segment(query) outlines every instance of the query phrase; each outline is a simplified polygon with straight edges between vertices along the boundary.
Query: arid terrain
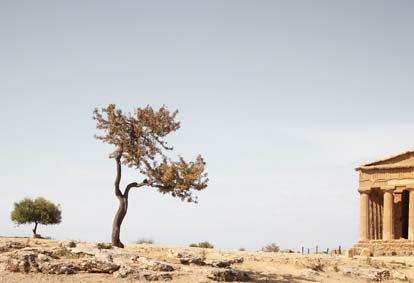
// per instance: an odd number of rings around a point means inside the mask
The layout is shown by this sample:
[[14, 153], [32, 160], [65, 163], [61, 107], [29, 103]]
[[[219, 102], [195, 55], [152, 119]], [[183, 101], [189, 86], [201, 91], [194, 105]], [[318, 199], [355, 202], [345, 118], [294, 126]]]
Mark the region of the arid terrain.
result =
[[166, 247], [144, 244], [130, 244], [124, 249], [112, 248], [104, 244], [91, 243], [75, 241], [66, 241], [20, 238], [0, 238], [0, 283], [58, 282], [106, 282], [134, 282], [157, 281], [184, 282], [215, 282], [219, 281], [236, 282], [374, 282], [378, 281], [393, 282], [407, 281], [414, 282], [414, 257], [378, 257], [374, 258], [358, 257], [349, 258], [344, 255], [311, 254], [305, 255], [294, 253], [277, 253], [228, 251], [213, 249]]

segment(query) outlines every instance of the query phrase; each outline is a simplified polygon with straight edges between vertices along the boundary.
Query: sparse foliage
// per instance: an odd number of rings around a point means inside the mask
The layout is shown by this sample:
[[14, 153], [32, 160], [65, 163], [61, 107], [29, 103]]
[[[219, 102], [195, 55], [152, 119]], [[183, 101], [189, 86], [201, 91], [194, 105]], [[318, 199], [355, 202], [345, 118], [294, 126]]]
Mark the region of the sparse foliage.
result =
[[78, 259], [77, 258], [81, 257], [79, 256], [81, 255], [73, 253], [71, 250], [65, 247], [59, 247], [61, 248], [52, 251], [51, 256], [57, 258]]
[[111, 243], [100, 242], [96, 244], [96, 246], [99, 250], [104, 249], [112, 249], [113, 247]]
[[188, 246], [192, 247], [203, 248], [208, 249], [212, 249], [215, 247], [212, 244], [207, 241], [203, 241], [205, 242], [201, 242], [197, 244], [193, 243]]
[[262, 249], [263, 252], [279, 252], [280, 248], [274, 243], [270, 243], [272, 244], [267, 245], [264, 247]]
[[18, 224], [22, 224], [35, 223], [34, 229], [32, 230], [35, 237], [40, 237], [37, 234], [37, 230], [38, 224], [48, 225], [57, 224], [61, 223], [62, 218], [61, 214], [61, 210], [58, 205], [56, 205], [49, 201], [41, 197], [34, 199], [26, 198], [21, 201], [14, 204], [14, 209], [11, 214], [11, 220]]
[[154, 241], [151, 239], [145, 238], [143, 238], [138, 240], [134, 243], [139, 244], [154, 244]]
[[[93, 118], [97, 123], [97, 129], [102, 130], [104, 134], [95, 136], [99, 140], [115, 146], [115, 150], [110, 154], [110, 158], [115, 159], [116, 165], [115, 193], [120, 203], [113, 225], [112, 238], [112, 245], [123, 248], [120, 238], [120, 227], [127, 211], [129, 191], [133, 188], [147, 187], [156, 189], [163, 194], [167, 194], [191, 202], [198, 202], [192, 192], [206, 189], [208, 181], [204, 160], [200, 155], [193, 161], [187, 162], [181, 156], [176, 162], [167, 157], [166, 152], [174, 149], [166, 143], [165, 138], [171, 133], [177, 131], [180, 127], [180, 122], [176, 121], [177, 111], [171, 112], [164, 106], [157, 110], [149, 106], [142, 108], [138, 108], [132, 113], [124, 113], [112, 103], [106, 107], [94, 111]], [[141, 181], [129, 183], [122, 192], [120, 188], [121, 174], [121, 164], [137, 170], [141, 176]]]

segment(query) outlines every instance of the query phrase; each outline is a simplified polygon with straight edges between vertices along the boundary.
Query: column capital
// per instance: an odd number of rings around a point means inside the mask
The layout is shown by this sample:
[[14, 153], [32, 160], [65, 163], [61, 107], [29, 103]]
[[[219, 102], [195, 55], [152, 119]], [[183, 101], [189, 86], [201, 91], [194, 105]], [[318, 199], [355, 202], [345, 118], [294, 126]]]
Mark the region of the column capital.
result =
[[361, 194], [370, 194], [371, 192], [371, 190], [369, 189], [358, 189], [358, 192]]
[[392, 192], [397, 188], [394, 186], [383, 186], [385, 187], [381, 187], [381, 191], [382, 190], [386, 192]]

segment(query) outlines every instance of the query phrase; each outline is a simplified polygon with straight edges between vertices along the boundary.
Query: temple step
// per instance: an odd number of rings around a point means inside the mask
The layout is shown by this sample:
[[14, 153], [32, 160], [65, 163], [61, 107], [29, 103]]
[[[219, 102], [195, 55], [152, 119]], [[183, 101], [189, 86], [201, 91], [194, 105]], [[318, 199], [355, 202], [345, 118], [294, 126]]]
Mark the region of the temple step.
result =
[[356, 255], [359, 255], [363, 249], [370, 249], [372, 256], [407, 256], [414, 255], [414, 241], [403, 239], [398, 240], [385, 241], [381, 240], [375, 240], [363, 242], [359, 242], [353, 246], [355, 256]]

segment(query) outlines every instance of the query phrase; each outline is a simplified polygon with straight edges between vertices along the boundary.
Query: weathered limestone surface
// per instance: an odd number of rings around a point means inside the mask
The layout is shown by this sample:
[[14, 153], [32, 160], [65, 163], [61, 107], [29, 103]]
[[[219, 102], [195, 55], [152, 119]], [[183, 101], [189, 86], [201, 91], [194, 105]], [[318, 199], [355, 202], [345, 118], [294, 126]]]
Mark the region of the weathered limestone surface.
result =
[[356, 255], [360, 255], [363, 249], [368, 249], [373, 256], [393, 256], [397, 255], [404, 256], [409, 256], [414, 255], [414, 241], [405, 240], [401, 239], [399, 240], [386, 241], [378, 240], [373, 240], [364, 242], [360, 242], [353, 246], [354, 252]]
[[[409, 151], [404, 153], [366, 164], [356, 168], [359, 173], [360, 213], [360, 240], [359, 244], [355, 246], [356, 254], [360, 253], [363, 248], [369, 248], [373, 255], [381, 254], [406, 255], [414, 254], [414, 151]], [[395, 241], [400, 239], [411, 240], [409, 241]]]

